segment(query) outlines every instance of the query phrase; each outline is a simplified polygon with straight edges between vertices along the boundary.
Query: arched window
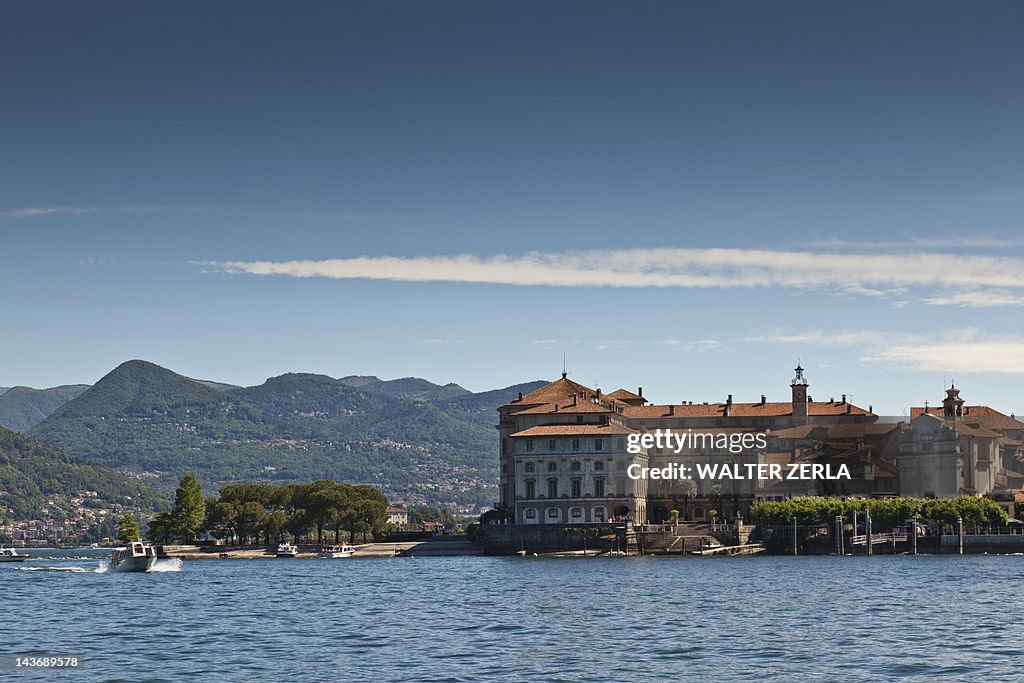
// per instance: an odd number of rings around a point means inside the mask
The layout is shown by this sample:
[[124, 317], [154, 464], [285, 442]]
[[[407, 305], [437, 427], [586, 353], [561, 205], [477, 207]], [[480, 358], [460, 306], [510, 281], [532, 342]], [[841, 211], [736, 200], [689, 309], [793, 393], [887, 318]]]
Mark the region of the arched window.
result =
[[545, 523], [554, 524], [561, 522], [561, 509], [554, 507], [550, 507], [546, 509], [545, 518]]
[[604, 506], [596, 506], [592, 508], [591, 515], [592, 521], [596, 523], [602, 523], [606, 521], [606, 510]]
[[570, 511], [570, 518], [572, 522], [581, 522], [583, 519], [583, 509], [580, 507], [573, 507]]
[[524, 523], [529, 524], [538, 524], [537, 514], [537, 510], [533, 508], [526, 508], [524, 511]]

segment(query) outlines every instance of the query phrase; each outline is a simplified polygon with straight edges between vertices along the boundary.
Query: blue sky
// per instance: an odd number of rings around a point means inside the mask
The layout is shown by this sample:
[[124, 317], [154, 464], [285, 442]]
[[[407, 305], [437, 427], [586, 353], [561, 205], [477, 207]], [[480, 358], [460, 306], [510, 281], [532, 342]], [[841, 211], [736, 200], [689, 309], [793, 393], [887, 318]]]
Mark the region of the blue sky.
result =
[[608, 389], [641, 385], [655, 401], [785, 398], [797, 356], [807, 369], [814, 398], [847, 395], [892, 415], [941, 396], [943, 381], [955, 377], [967, 400], [1022, 413], [1024, 229], [1024, 80], [1024, 8], [1018, 3], [594, 3], [177, 3], [166, 5], [109, 2], [28, 4], [5, 8], [0, 28], [0, 265], [5, 332], [0, 338], [0, 386], [93, 382], [123, 359], [144, 357], [188, 375], [248, 385], [285, 371], [424, 377], [480, 390], [559, 374], [563, 352], [573, 378]]

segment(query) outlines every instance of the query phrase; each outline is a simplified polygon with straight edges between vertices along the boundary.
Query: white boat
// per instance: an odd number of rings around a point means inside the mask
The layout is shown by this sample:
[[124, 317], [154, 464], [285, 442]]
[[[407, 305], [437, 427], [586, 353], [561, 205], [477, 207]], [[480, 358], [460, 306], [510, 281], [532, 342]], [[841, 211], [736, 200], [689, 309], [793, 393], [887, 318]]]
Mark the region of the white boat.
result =
[[147, 572], [151, 570], [157, 561], [157, 553], [154, 547], [142, 542], [137, 541], [130, 543], [127, 547], [115, 548], [112, 552], [110, 562], [110, 571], [123, 572]]
[[346, 543], [341, 545], [324, 546], [317, 556], [321, 558], [330, 559], [346, 558], [352, 556], [356, 550], [353, 545]]
[[27, 554], [19, 554], [15, 548], [11, 547], [12, 548], [0, 548], [0, 562], [22, 562], [31, 556]]
[[293, 558], [298, 556], [298, 549], [295, 545], [287, 543], [282, 543], [277, 546], [276, 553], [276, 557], [281, 558]]

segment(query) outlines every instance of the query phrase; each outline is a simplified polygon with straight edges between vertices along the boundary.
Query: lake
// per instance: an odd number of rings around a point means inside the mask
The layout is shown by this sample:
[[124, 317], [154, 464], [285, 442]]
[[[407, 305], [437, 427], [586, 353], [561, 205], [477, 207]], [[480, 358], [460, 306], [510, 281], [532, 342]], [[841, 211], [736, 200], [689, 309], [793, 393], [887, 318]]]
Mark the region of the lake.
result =
[[37, 558], [19, 565], [0, 563], [0, 654], [76, 654], [85, 656], [85, 669], [60, 672], [0, 671], [0, 680], [135, 681], [307, 681], [330, 680], [432, 681], [827, 680], [1021, 680], [1024, 670], [1021, 582], [1024, 556], [645, 558], [492, 558], [478, 557], [317, 560], [282, 559], [193, 561], [152, 574], [97, 573], [104, 551], [31, 550]]

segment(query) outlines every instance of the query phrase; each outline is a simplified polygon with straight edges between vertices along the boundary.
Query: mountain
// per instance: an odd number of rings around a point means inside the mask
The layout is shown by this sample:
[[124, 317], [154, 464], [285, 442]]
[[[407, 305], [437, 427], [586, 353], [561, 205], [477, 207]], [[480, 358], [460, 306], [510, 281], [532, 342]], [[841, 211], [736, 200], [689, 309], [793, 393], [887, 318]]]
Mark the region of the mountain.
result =
[[405, 400], [422, 400], [433, 402], [473, 393], [453, 382], [442, 386], [421, 378], [410, 377], [385, 381], [373, 376], [351, 376], [342, 378], [338, 381], [361, 390], [367, 393], [379, 394]]
[[226, 391], [241, 388], [237, 385], [223, 383], [207, 380], [192, 380], [216, 391]]
[[14, 387], [0, 393], [0, 426], [19, 432], [25, 431], [44, 419], [60, 406], [76, 397], [88, 389], [88, 385], [65, 385], [41, 390], [22, 386]]
[[517, 398], [520, 393], [525, 395], [547, 384], [547, 381], [539, 380], [485, 392], [475, 393], [470, 393], [440, 400], [434, 403], [438, 408], [459, 419], [470, 422], [487, 429], [493, 430], [497, 422], [497, 408]]
[[10, 387], [0, 387], [0, 397], [10, 389]]
[[0, 428], [0, 517], [18, 520], [38, 519], [69, 523], [96, 523], [106, 516], [97, 511], [117, 511], [123, 508], [146, 511], [154, 509], [160, 501], [157, 492], [150, 486], [106, 467], [86, 461], [29, 439], [5, 428]]
[[156, 475], [156, 485], [168, 492], [183, 474], [194, 470], [210, 491], [228, 483], [270, 481], [278, 483], [326, 478], [379, 485], [389, 497], [403, 502], [474, 506], [491, 502], [496, 481], [495, 430], [463, 420], [430, 403], [426, 397], [439, 396], [446, 400], [469, 393], [457, 385], [439, 386], [422, 380], [370, 381], [356, 388], [349, 377], [338, 380], [322, 375], [292, 373], [269, 379], [261, 386], [219, 391], [146, 361], [129, 361], [119, 366], [75, 399], [65, 404], [29, 432], [32, 438], [119, 469]]

